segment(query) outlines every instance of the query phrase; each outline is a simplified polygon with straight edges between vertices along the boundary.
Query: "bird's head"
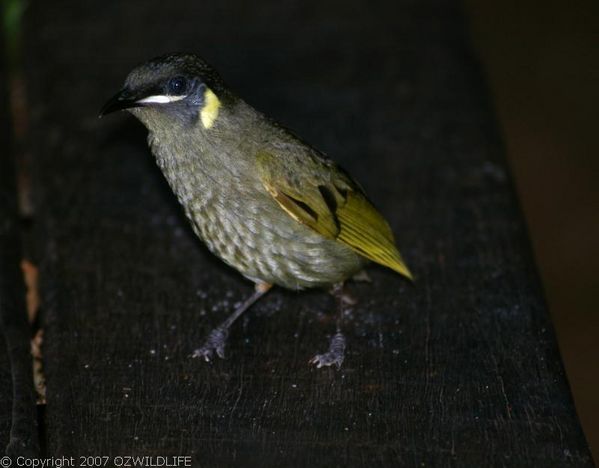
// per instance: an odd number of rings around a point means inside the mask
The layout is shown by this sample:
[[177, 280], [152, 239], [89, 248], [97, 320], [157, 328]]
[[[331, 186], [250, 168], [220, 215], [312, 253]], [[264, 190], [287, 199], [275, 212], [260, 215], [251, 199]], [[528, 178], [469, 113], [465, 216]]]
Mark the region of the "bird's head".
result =
[[189, 124], [199, 122], [206, 129], [211, 128], [218, 116], [222, 101], [227, 93], [225, 85], [214, 69], [198, 56], [191, 54], [169, 54], [151, 60], [133, 69], [125, 80], [124, 87], [103, 106], [100, 112], [100, 117], [109, 113], [120, 110], [129, 110], [147, 125], [157, 120], [179, 122]]

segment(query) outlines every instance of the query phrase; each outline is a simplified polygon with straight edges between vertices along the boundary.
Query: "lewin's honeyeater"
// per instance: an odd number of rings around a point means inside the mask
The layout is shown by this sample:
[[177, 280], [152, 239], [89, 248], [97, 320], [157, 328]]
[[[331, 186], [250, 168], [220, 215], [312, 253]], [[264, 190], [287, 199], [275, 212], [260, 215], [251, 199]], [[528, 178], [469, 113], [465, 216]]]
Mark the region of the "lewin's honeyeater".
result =
[[202, 58], [189, 54], [173, 54], [157, 58], [135, 68], [128, 76], [122, 90], [106, 103], [100, 115], [126, 108], [149, 129], [148, 139], [153, 155], [189, 219], [195, 232], [214, 254], [256, 284], [256, 291], [226, 320], [210, 333], [202, 347], [194, 351], [193, 356], [210, 359], [214, 352], [223, 359], [228, 329], [237, 318], [274, 285], [296, 290], [315, 287], [330, 287], [338, 302], [339, 314], [337, 330], [326, 353], [317, 355], [310, 361], [319, 367], [343, 363], [345, 343], [339, 324], [344, 309], [351, 301], [342, 292], [342, 283], [359, 272], [369, 260], [388, 267], [409, 278], [411, 274], [399, 254], [389, 225], [368, 199], [359, 185], [336, 164], [233, 94], [215, 71]]

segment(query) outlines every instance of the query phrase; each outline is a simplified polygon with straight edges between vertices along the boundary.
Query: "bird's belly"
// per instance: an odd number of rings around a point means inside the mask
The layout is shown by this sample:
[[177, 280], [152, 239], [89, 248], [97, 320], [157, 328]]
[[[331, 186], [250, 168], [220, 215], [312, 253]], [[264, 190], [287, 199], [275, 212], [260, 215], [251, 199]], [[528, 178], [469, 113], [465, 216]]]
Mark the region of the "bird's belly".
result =
[[366, 262], [349, 248], [335, 241], [327, 239], [289, 217], [276, 203], [265, 197], [259, 197], [248, 202], [247, 197], [215, 194], [209, 200], [204, 193], [199, 199], [190, 205], [186, 212], [196, 233], [213, 253], [253, 281], [271, 283], [293, 289], [299, 289], [327, 285], [342, 281], [360, 270]]

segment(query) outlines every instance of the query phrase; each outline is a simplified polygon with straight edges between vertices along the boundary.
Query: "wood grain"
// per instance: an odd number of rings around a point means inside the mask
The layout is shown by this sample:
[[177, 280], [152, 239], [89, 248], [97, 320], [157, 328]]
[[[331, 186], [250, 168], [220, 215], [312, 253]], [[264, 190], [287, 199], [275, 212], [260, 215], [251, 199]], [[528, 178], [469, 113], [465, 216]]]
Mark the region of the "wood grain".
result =
[[[11, 126], [3, 124], [10, 122], [8, 99], [8, 75], [5, 61], [0, 62], [0, 114], [3, 123], [0, 127], [0, 213], [0, 454], [5, 453], [13, 457], [22, 456], [34, 457], [39, 454], [37, 421], [32, 372], [32, 359], [30, 353], [30, 331], [25, 304], [25, 290], [20, 265], [22, 258], [21, 225], [17, 210], [17, 196], [16, 173], [14, 161], [15, 142], [11, 132]], [[4, 44], [0, 37], [0, 51]]]

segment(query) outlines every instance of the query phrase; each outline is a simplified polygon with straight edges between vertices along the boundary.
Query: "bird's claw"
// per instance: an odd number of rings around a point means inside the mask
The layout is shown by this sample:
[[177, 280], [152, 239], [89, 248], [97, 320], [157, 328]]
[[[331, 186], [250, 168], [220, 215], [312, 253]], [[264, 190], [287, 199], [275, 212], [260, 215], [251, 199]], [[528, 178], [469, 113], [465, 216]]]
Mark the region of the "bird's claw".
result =
[[319, 354], [313, 357], [309, 362], [319, 368], [326, 366], [330, 366], [336, 364], [339, 370], [344, 360], [344, 355], [338, 355], [328, 352], [323, 354]]
[[208, 346], [204, 346], [195, 350], [194, 350], [191, 356], [193, 358], [203, 358], [206, 362], [210, 362], [212, 358], [214, 353], [223, 360], [225, 358], [224, 347], [215, 348]]
[[215, 329], [210, 333], [203, 346], [193, 351], [191, 358], [202, 358], [209, 363], [214, 353], [221, 359], [225, 359], [225, 350], [226, 340], [228, 336], [228, 330], [220, 327]]
[[319, 368], [326, 366], [330, 366], [335, 364], [339, 370], [344, 360], [345, 346], [345, 337], [341, 332], [337, 332], [332, 338], [330, 343], [329, 350], [325, 353], [314, 356], [309, 362]]

